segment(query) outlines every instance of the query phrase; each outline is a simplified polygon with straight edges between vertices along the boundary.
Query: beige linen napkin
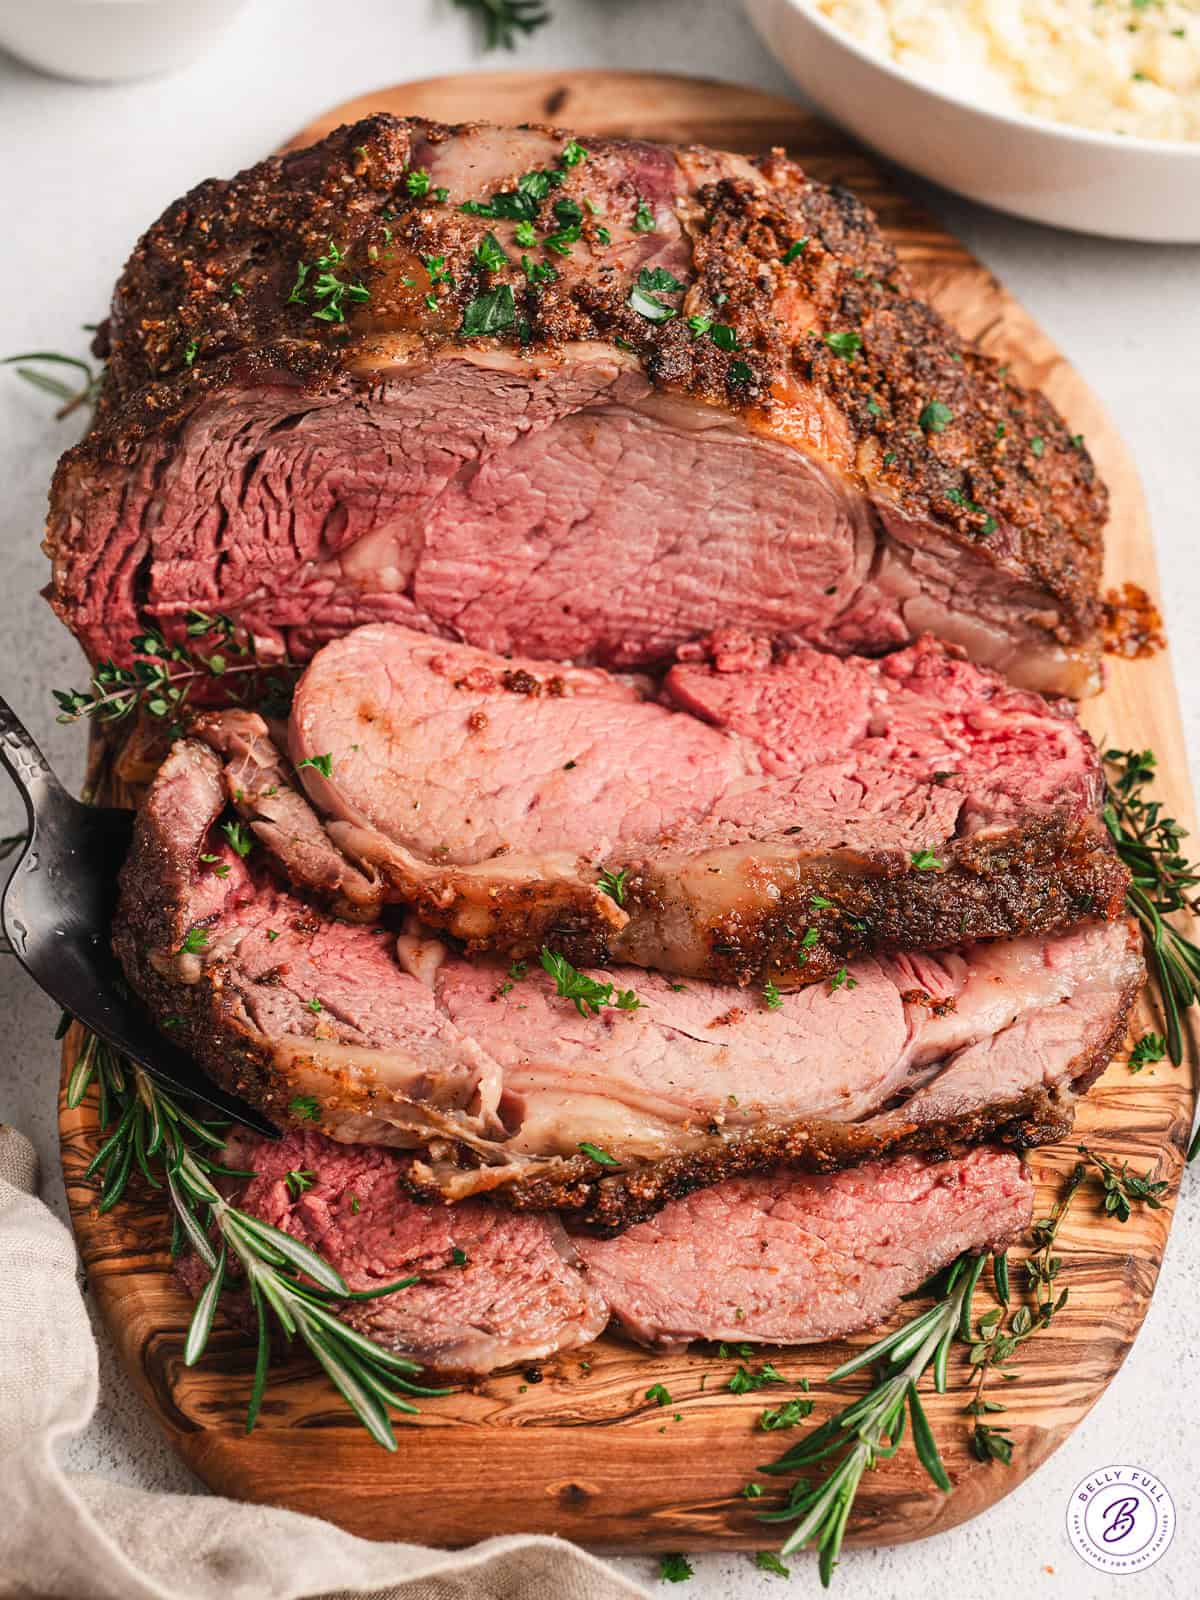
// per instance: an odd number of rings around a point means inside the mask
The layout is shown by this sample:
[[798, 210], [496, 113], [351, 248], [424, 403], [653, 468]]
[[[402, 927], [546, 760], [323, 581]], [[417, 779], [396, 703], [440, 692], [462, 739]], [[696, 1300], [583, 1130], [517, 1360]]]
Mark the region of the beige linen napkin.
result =
[[413, 1545], [374, 1543], [351, 1536], [312, 1517], [210, 1497], [150, 1494], [89, 1474], [66, 1474], [55, 1460], [55, 1442], [87, 1426], [99, 1396], [97, 1352], [77, 1282], [77, 1257], [69, 1232], [34, 1195], [37, 1173], [34, 1149], [18, 1131], [0, 1124], [0, 1595], [35, 1600], [365, 1600], [645, 1600], [645, 1592], [572, 1544], [543, 1536], [490, 1539], [465, 1552], [443, 1553]]

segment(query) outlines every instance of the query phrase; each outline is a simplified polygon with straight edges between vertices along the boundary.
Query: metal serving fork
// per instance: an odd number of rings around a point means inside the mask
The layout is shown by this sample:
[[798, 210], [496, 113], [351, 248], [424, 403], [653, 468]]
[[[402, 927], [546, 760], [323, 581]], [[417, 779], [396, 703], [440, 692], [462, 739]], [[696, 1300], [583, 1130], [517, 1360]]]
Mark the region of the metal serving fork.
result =
[[67, 1012], [166, 1086], [191, 1096], [262, 1133], [275, 1136], [276, 1130], [248, 1105], [219, 1088], [188, 1055], [159, 1033], [147, 1011], [129, 990], [110, 945], [109, 932], [117, 895], [117, 873], [131, 842], [133, 811], [84, 805], [65, 790], [12, 708], [0, 697], [0, 759], [20, 791], [28, 814], [29, 834], [0, 902], [0, 923], [15, 956], [33, 980]]

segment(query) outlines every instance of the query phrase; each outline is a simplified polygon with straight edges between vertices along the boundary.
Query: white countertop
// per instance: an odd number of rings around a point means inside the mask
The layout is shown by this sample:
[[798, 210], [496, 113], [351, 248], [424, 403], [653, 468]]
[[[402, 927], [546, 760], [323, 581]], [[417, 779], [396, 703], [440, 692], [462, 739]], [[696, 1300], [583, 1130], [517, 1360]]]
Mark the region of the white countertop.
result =
[[[204, 176], [231, 173], [269, 150], [321, 108], [389, 81], [484, 68], [561, 66], [652, 67], [736, 80], [786, 93], [789, 84], [758, 43], [734, 0], [549, 0], [557, 19], [510, 55], [481, 55], [470, 18], [444, 0], [364, 0], [332, 9], [324, 0], [257, 0], [209, 55], [176, 77], [132, 86], [84, 86], [41, 78], [0, 53], [0, 177], [6, 221], [0, 259], [0, 354], [43, 348], [85, 353], [80, 324], [102, 317], [110, 287], [136, 236], [165, 205]], [[1036, 1476], [986, 1515], [938, 1539], [895, 1550], [848, 1552], [834, 1587], [846, 1600], [884, 1600], [947, 1593], [972, 1600], [1001, 1591], [1023, 1596], [1193, 1596], [1200, 1548], [1200, 1434], [1192, 1420], [1200, 1405], [1194, 1290], [1200, 1267], [1200, 1171], [1188, 1174], [1158, 1294], [1126, 1367], [1084, 1424]], [[926, 190], [927, 201], [1031, 310], [1103, 398], [1134, 453], [1148, 488], [1195, 779], [1200, 776], [1200, 534], [1200, 250], [1091, 241], [1016, 222]], [[0, 452], [4, 489], [5, 582], [0, 597], [3, 692], [34, 728], [65, 780], [78, 783], [83, 740], [80, 730], [57, 728], [47, 688], [84, 681], [79, 652], [36, 593], [47, 577], [38, 543], [45, 491], [56, 457], [75, 436], [50, 418], [51, 402], [0, 369]], [[1138, 1464], [1162, 1476], [1175, 1498], [1180, 1527], [1169, 1554], [1144, 1577], [1104, 1578], [1087, 1569], [1066, 1544], [1062, 1526], [1071, 1486], [1092, 1470], [1120, 1461]], [[55, 1130], [55, 1011], [8, 960], [0, 962], [0, 1116], [29, 1132], [41, 1150], [47, 1198], [63, 1213]], [[70, 1465], [161, 1490], [199, 1490], [130, 1392], [103, 1339], [102, 1404], [95, 1423], [71, 1451]], [[746, 1600], [775, 1593], [780, 1582], [735, 1556], [696, 1558], [696, 1579], [677, 1593], [701, 1600]], [[18, 811], [0, 785], [0, 834], [18, 826]], [[624, 1570], [653, 1583], [656, 1562], [628, 1559]], [[793, 1566], [801, 1583], [816, 1588], [815, 1569], [805, 1557]]]

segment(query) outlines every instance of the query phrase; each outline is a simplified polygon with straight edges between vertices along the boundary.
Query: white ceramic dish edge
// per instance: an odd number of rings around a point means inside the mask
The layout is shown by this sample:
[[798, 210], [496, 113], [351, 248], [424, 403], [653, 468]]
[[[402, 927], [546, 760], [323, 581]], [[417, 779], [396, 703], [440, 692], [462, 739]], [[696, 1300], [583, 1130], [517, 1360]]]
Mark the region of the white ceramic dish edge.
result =
[[1032, 220], [1083, 232], [1143, 242], [1200, 243], [1200, 145], [1126, 138], [977, 106], [926, 84], [908, 72], [863, 49], [801, 0], [743, 0], [748, 15], [768, 48], [820, 109], [890, 160], [991, 207]]
[[211, 45], [247, 0], [0, 0], [0, 46], [43, 72], [80, 81], [113, 82], [154, 76], [181, 68]]

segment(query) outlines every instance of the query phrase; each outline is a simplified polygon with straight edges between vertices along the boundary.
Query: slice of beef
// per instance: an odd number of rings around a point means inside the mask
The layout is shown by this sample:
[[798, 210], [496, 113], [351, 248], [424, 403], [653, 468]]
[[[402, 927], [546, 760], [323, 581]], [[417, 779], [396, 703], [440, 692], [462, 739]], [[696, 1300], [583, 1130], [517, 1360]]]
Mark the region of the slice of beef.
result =
[[262, 657], [299, 656], [359, 621], [394, 620], [499, 651], [614, 665], [668, 662], [677, 646], [727, 624], [839, 651], [880, 653], [932, 631], [1025, 685], [1078, 695], [1097, 685], [1098, 582], [1107, 499], [1082, 442], [1042, 396], [1027, 391], [918, 298], [870, 214], [846, 191], [817, 184], [778, 151], [758, 159], [623, 140], [587, 139], [585, 156], [556, 130], [445, 126], [378, 115], [231, 179], [207, 181], [170, 207], [138, 244], [117, 286], [102, 344], [110, 363], [95, 427], [56, 472], [48, 526], [52, 602], [95, 660], [128, 657], [130, 638], [152, 623], [181, 638], [190, 609], [227, 612], [251, 633]]
[[[394, 1294], [342, 1306], [339, 1313], [362, 1333], [440, 1373], [459, 1378], [538, 1360], [593, 1341], [611, 1317], [634, 1339], [661, 1349], [705, 1338], [797, 1345], [835, 1338], [886, 1320], [901, 1298], [963, 1251], [1003, 1248], [1029, 1224], [1034, 1188], [1017, 1156], [983, 1148], [933, 1164], [909, 1156], [824, 1177], [781, 1173], [725, 1182], [667, 1207], [651, 1222], [633, 1227], [617, 1241], [567, 1236], [557, 1218], [514, 1214], [485, 1200], [417, 1205], [405, 1194], [403, 1158], [376, 1146], [345, 1145], [311, 1133], [289, 1133], [278, 1143], [239, 1133], [226, 1148], [227, 1163], [256, 1174], [230, 1194], [236, 1205], [314, 1248], [340, 1272], [351, 1289], [372, 1289], [409, 1275], [422, 1281]], [[181, 1274], [196, 1293], [207, 1276], [193, 1257]]]
[[820, 1170], [909, 1150], [942, 1151], [958, 1140], [999, 1136], [1031, 1144], [1060, 1136], [1070, 1127], [1074, 1096], [1103, 1067], [1120, 1040], [1143, 975], [1136, 931], [1126, 922], [1088, 924], [1065, 936], [977, 944], [939, 955], [870, 956], [849, 964], [845, 980], [768, 999], [733, 988], [625, 968], [587, 974], [614, 1002], [625, 989], [627, 1009], [598, 1002], [598, 1014], [561, 996], [544, 972], [455, 956], [433, 938], [340, 921], [280, 887], [255, 850], [243, 860], [215, 828], [224, 798], [220, 762], [206, 746], [186, 740], [174, 748], [141, 811], [124, 877], [113, 942], [133, 986], [215, 1076], [282, 1124], [312, 1125], [345, 1142], [387, 1143], [411, 1150], [406, 1182], [418, 1193], [456, 1199], [495, 1189], [514, 1207], [569, 1210], [599, 1230], [613, 1230], [697, 1186], [786, 1164]]
[[881, 660], [842, 659], [803, 648], [774, 658], [768, 642], [724, 633], [691, 650], [667, 675], [664, 704], [605, 674], [506, 658], [387, 624], [364, 627], [322, 648], [298, 685], [289, 728], [291, 758], [334, 843], [388, 894], [469, 944], [528, 958], [548, 943], [577, 965], [628, 961], [685, 976], [789, 986], [828, 978], [861, 949], [943, 948], [967, 939], [1056, 932], [1091, 916], [1120, 916], [1128, 877], [1099, 814], [1104, 785], [1097, 751], [1069, 708], [1007, 685], [930, 638]]
[[476, 1200], [452, 1207], [417, 1203], [401, 1187], [402, 1166], [395, 1154], [377, 1146], [337, 1144], [314, 1132], [291, 1132], [278, 1142], [240, 1134], [226, 1148], [226, 1164], [256, 1173], [234, 1196], [238, 1206], [314, 1248], [340, 1272], [350, 1290], [371, 1290], [412, 1275], [422, 1281], [394, 1294], [342, 1305], [339, 1315], [367, 1337], [411, 1355], [432, 1371], [454, 1376], [482, 1374], [501, 1367], [534, 1362], [594, 1340], [609, 1321], [606, 1303], [579, 1268], [579, 1259], [560, 1222], [552, 1216], [525, 1216]]
[[614, 1239], [581, 1238], [577, 1244], [590, 1281], [628, 1335], [657, 1349], [676, 1349], [698, 1339], [783, 1343], [817, 1342], [875, 1326], [889, 1315], [901, 1298], [964, 1250], [1003, 1249], [1030, 1224], [1034, 1187], [1021, 1162], [1011, 1154], [979, 1147], [959, 1159], [935, 1163], [904, 1157], [826, 1176], [785, 1177], [775, 1174], [727, 1181], [688, 1196]]

